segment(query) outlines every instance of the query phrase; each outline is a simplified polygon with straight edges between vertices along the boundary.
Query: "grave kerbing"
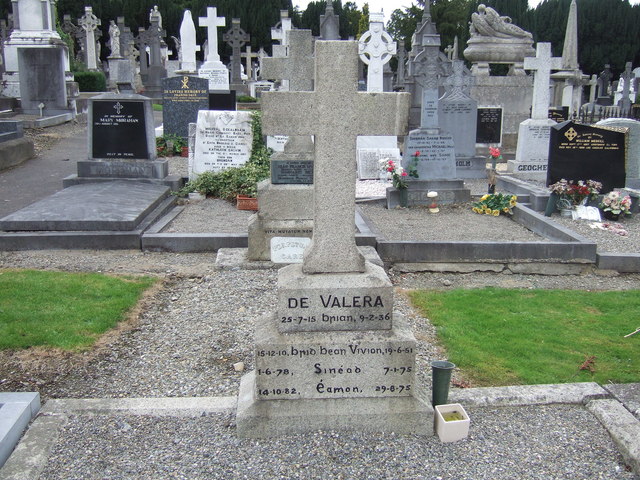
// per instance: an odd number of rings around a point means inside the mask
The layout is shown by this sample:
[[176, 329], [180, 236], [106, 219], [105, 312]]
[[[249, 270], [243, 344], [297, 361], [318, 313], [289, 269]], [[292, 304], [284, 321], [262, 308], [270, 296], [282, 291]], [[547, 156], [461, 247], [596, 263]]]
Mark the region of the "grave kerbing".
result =
[[399, 135], [406, 129], [409, 101], [407, 94], [357, 92], [356, 42], [320, 41], [316, 44], [316, 90], [312, 92], [266, 92], [264, 99], [264, 134], [316, 135], [316, 154], [314, 178], [314, 236], [301, 265], [292, 265], [280, 269], [278, 283], [278, 306], [275, 313], [261, 318], [256, 325], [256, 370], [244, 376], [241, 383], [236, 419], [238, 435], [242, 437], [268, 437], [312, 431], [319, 429], [379, 431], [433, 435], [433, 409], [419, 397], [415, 383], [415, 341], [403, 316], [393, 313], [393, 288], [383, 269], [365, 261], [354, 244], [355, 165], [345, 159], [354, 158], [357, 134]]

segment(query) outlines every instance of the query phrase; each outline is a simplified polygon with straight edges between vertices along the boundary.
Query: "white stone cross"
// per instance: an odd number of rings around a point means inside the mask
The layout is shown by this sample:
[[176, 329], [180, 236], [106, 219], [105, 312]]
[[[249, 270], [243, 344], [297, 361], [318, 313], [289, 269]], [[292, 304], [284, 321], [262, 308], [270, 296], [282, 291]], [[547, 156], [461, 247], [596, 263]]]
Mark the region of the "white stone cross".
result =
[[245, 70], [250, 79], [255, 80], [253, 73], [252, 62], [252, 58], [258, 58], [258, 53], [253, 53], [251, 50], [251, 45], [246, 45], [245, 52], [241, 54], [241, 57], [245, 58], [246, 66]]
[[531, 119], [542, 120], [548, 118], [548, 111], [550, 99], [550, 74], [552, 70], [562, 70], [562, 57], [551, 57], [551, 43], [539, 42], [536, 49], [536, 57], [524, 57], [524, 70], [534, 70], [534, 82]]
[[384, 18], [383, 14], [372, 14], [370, 16], [370, 21], [369, 30], [363, 34], [358, 43], [359, 47], [358, 52], [362, 61], [368, 65], [367, 86], [367, 92], [383, 92], [383, 68], [386, 63], [390, 61], [391, 57], [396, 54], [397, 46], [395, 42], [387, 32], [385, 32], [383, 24]]
[[97, 68], [96, 50], [95, 31], [97, 27], [101, 25], [101, 20], [94, 15], [90, 6], [85, 6], [85, 14], [78, 21], [79, 26], [85, 31], [86, 49], [86, 56], [87, 68], [90, 70], [96, 70]]
[[212, 62], [220, 62], [220, 57], [218, 53], [218, 42], [217, 27], [224, 27], [226, 24], [225, 17], [217, 17], [217, 7], [207, 7], [207, 17], [199, 17], [199, 27], [207, 27], [208, 51], [207, 57], [205, 60], [207, 63]]
[[266, 79], [289, 80], [289, 89], [293, 91], [311, 91], [313, 88], [314, 64], [313, 53], [313, 39], [311, 30], [291, 30], [289, 33], [290, 38], [289, 53], [288, 57], [278, 57], [280, 58], [267, 57], [262, 60], [261, 76]]
[[315, 53], [315, 90], [311, 92], [264, 92], [262, 96], [263, 120], [263, 133], [267, 135], [315, 135], [314, 192], [314, 225], [312, 242], [305, 252], [303, 267], [304, 273], [329, 273], [364, 272], [365, 262], [355, 243], [355, 199], [356, 165], [352, 159], [356, 158], [356, 140], [358, 135], [405, 135], [407, 130], [410, 95], [406, 93], [370, 93], [357, 91], [358, 77], [357, 42], [353, 41], [317, 41]]
[[287, 10], [281, 10], [280, 12], [281, 20], [279, 29], [277, 26], [271, 29], [271, 36], [272, 40], [276, 40], [282, 45], [289, 45], [288, 37], [287, 33], [292, 29], [292, 22], [291, 18], [289, 18]]

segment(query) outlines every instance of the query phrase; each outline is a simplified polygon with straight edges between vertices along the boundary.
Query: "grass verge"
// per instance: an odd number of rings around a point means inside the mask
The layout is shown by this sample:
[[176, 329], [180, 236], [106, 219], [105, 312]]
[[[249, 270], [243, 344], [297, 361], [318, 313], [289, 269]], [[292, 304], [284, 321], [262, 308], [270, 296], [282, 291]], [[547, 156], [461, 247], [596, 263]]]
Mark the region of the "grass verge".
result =
[[593, 381], [600, 384], [636, 382], [640, 381], [640, 334], [622, 338], [640, 325], [640, 291], [598, 292], [567, 290], [526, 290], [491, 288], [477, 289], [458, 289], [445, 292], [417, 290], [410, 292], [411, 301], [437, 329], [438, 336], [448, 353], [449, 359], [462, 369], [463, 375], [476, 386], [559, 383]]
[[23, 349], [36, 346], [74, 351], [86, 349], [92, 346], [101, 334], [117, 325], [137, 303], [144, 291], [157, 281], [151, 277], [115, 277], [91, 273], [73, 273], [27, 270], [0, 270], [0, 349]]

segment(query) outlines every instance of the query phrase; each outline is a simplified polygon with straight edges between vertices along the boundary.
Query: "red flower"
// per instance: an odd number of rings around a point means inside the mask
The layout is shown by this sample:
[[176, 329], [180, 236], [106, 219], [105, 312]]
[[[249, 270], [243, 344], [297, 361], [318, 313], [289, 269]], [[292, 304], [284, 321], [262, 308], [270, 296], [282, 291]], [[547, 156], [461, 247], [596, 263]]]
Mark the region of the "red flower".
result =
[[416, 150], [416, 152], [414, 154], [415, 158], [416, 157], [420, 156], [420, 151]]
[[406, 176], [408, 175], [406, 171], [402, 171], [401, 176], [405, 177]]
[[496, 158], [498, 158], [501, 154], [499, 148], [491, 147], [489, 147], [489, 152], [491, 157]]

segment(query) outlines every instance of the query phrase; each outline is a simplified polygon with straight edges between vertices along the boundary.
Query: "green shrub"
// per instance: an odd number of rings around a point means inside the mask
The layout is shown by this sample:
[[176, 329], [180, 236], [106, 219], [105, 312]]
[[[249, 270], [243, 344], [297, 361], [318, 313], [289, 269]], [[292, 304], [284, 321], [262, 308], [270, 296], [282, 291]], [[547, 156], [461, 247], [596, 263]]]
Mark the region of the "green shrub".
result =
[[87, 71], [80, 72], [79, 71], [74, 73], [74, 79], [79, 85], [79, 90], [82, 92], [99, 92], [106, 91], [106, 78], [103, 72]]
[[257, 102], [257, 99], [251, 96], [247, 95], [242, 95], [237, 97], [237, 102], [242, 103], [253, 103]]
[[177, 135], [173, 134], [167, 134], [156, 138], [156, 144], [157, 154], [159, 157], [172, 156], [177, 156], [181, 155], [182, 148], [188, 145], [187, 144], [186, 139]]

